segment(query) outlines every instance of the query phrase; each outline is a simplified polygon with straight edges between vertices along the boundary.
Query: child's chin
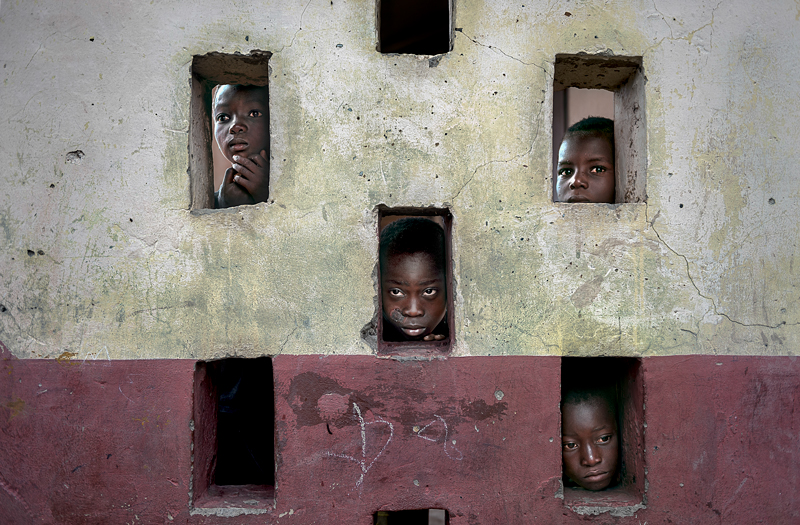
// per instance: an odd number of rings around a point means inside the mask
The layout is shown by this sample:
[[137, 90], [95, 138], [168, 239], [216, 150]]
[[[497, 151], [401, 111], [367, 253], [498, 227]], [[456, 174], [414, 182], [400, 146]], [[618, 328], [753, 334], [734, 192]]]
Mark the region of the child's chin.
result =
[[600, 491], [605, 489], [610, 486], [610, 479], [592, 483], [579, 483], [584, 489], [592, 491]]

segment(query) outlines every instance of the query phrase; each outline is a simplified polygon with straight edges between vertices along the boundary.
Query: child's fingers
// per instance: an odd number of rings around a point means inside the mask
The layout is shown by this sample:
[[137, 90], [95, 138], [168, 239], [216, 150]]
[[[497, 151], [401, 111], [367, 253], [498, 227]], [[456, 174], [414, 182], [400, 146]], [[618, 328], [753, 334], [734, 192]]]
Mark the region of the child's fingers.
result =
[[264, 158], [259, 155], [250, 158], [238, 156], [234, 156], [234, 160], [236, 163], [233, 167], [239, 166], [251, 172], [255, 172], [264, 167], [266, 163]]
[[245, 178], [240, 176], [236, 176], [235, 182], [245, 190], [248, 194], [252, 194], [256, 186], [252, 182]]
[[266, 183], [268, 179], [268, 162], [266, 156], [266, 151], [262, 150], [258, 155], [249, 158], [238, 155], [233, 156], [234, 163], [232, 166], [236, 173], [232, 180], [246, 191], [258, 202], [266, 200], [265, 189]]
[[223, 185], [229, 185], [234, 184], [241, 185], [242, 181], [247, 180], [243, 177], [239, 175], [241, 174], [235, 168], [236, 165], [233, 167], [226, 169]]

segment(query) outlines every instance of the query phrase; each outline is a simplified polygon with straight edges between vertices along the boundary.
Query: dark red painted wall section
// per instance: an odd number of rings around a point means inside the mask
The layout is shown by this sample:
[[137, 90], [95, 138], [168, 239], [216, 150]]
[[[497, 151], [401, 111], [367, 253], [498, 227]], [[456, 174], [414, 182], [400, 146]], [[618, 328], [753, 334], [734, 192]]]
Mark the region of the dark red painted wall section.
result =
[[190, 447], [191, 391], [194, 363], [190, 361], [158, 360], [89, 362], [5, 359], [0, 364], [0, 455], [0, 524], [54, 523], [131, 523], [162, 523], [169, 515], [182, 515], [187, 507], [190, 475]]
[[700, 523], [800, 523], [800, 358], [678, 356], [644, 359], [647, 399], [646, 460], [649, 471], [648, 518], [649, 523], [686, 523], [680, 516], [691, 516], [692, 521]]
[[177, 360], [83, 362], [4, 359], [0, 364], [0, 524], [55, 523], [179, 523], [372, 524], [372, 514], [380, 509], [447, 508], [452, 525], [540, 523], [800, 523], [800, 405], [800, 359], [790, 358], [689, 356], [644, 358], [642, 368], [645, 399], [644, 463], [648, 473], [644, 508], [627, 509], [631, 516], [591, 515], [593, 508], [570, 510], [559, 497], [560, 463], [559, 424], [559, 358], [550, 357], [482, 357], [424, 361], [398, 361], [359, 356], [280, 356], [275, 358], [277, 469], [274, 507], [266, 514], [230, 517], [191, 515], [190, 509], [192, 390], [194, 362]]
[[560, 482], [559, 403], [560, 359], [556, 358], [486, 357], [425, 362], [381, 360], [369, 357], [303, 358], [276, 358], [279, 449], [277, 498], [290, 494], [303, 524], [326, 516], [330, 523], [369, 523], [367, 517], [377, 511], [422, 508], [445, 508], [451, 513], [451, 523], [508, 523], [532, 520], [537, 509], [551, 507]]

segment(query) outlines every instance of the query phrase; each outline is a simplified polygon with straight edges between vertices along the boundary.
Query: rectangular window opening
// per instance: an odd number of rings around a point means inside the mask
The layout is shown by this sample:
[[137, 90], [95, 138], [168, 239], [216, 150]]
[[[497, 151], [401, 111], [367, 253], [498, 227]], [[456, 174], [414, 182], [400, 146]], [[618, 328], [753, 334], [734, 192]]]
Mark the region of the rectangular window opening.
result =
[[374, 525], [449, 525], [449, 516], [447, 511], [443, 509], [421, 509], [417, 510], [381, 511], [374, 514]]
[[[269, 102], [268, 85], [270, 52], [253, 50], [249, 55], [213, 53], [193, 57], [191, 69], [191, 88], [189, 146], [191, 209], [196, 210], [264, 202], [268, 199], [269, 187]], [[229, 92], [231, 118], [222, 122], [230, 122], [231, 129], [222, 130], [225, 134], [240, 134], [236, 141], [225, 146], [228, 155], [237, 154], [250, 158], [260, 155], [260, 149], [266, 152], [266, 160], [258, 159], [258, 171], [252, 183], [248, 182], [249, 190], [242, 185], [234, 185], [220, 197], [219, 192], [224, 174], [232, 164], [220, 150], [215, 139], [215, 117], [213, 113], [214, 96], [221, 85], [242, 86]], [[239, 126], [237, 120], [242, 113], [233, 113], [233, 109], [242, 109], [245, 115], [250, 115], [252, 109], [257, 109], [261, 115], [254, 114], [244, 127]], [[257, 103], [259, 108], [235, 108], [236, 103], [246, 100]]]
[[[555, 56], [553, 110], [553, 168], [552, 193], [554, 202], [592, 202], [637, 203], [646, 202], [646, 131], [644, 113], [644, 79], [641, 57], [610, 57], [587, 55], [560, 55]], [[565, 164], [559, 168], [559, 153], [568, 128], [588, 117], [599, 117], [613, 120], [614, 148], [610, 156], [614, 164], [613, 188], [601, 175], [590, 178], [586, 187], [576, 180], [574, 189], [570, 189], [569, 178], [581, 165], [575, 152], [585, 152], [586, 139], [592, 136], [604, 136], [603, 121], [583, 122], [586, 129], [570, 134], [572, 147], [564, 151], [571, 158], [564, 158]], [[585, 159], [590, 162], [582, 167], [587, 170], [593, 170], [596, 156]], [[608, 165], [601, 161], [597, 167], [608, 170]]]
[[275, 462], [274, 431], [274, 386], [271, 357], [233, 358], [197, 363], [195, 374], [193, 450], [193, 471], [194, 507], [209, 508], [239, 506], [266, 510], [274, 506]]
[[378, 50], [382, 53], [390, 53], [424, 55], [437, 55], [449, 52], [453, 45], [453, 0], [378, 0], [377, 11], [378, 38], [379, 36]]
[[[564, 486], [564, 504], [571, 508], [590, 506], [603, 507], [629, 507], [643, 503], [645, 481], [644, 444], [644, 391], [642, 381], [641, 360], [633, 358], [602, 357], [594, 358], [564, 357], [562, 361], [562, 470]], [[608, 451], [603, 444], [608, 435], [604, 427], [610, 415], [608, 408], [613, 404], [616, 428], [617, 450], [616, 472], [612, 477], [604, 479], [602, 473], [599, 480], [589, 475], [594, 470], [603, 473], [610, 470]], [[581, 448], [587, 440], [596, 445], [589, 459], [581, 463], [580, 458], [587, 450]]]
[[378, 296], [376, 315], [371, 324], [376, 327], [378, 354], [436, 355], [449, 352], [454, 339], [453, 281], [452, 268], [451, 233], [452, 217], [449, 210], [437, 208], [394, 208], [382, 207], [378, 209], [379, 229], [379, 250], [377, 270]]

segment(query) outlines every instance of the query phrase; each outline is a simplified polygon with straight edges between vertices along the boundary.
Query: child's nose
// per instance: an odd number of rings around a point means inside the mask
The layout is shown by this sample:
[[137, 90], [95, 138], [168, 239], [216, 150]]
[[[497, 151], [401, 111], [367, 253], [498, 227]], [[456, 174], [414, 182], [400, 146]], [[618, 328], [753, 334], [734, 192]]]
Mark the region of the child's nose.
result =
[[587, 187], [587, 183], [585, 175], [580, 170], [576, 170], [569, 182], [569, 186], [572, 190], [578, 187]]
[[237, 133], [241, 132], [245, 130], [245, 127], [243, 123], [240, 119], [233, 115], [232, 119], [232, 123], [229, 129], [231, 134], [232, 133]]
[[590, 445], [585, 447], [582, 447], [581, 462], [584, 466], [592, 466], [596, 465], [601, 462], [602, 458], [594, 446]]
[[422, 308], [421, 302], [416, 297], [411, 297], [407, 302], [405, 307], [403, 311], [404, 316], [409, 317], [416, 317], [424, 315], [424, 311]]

